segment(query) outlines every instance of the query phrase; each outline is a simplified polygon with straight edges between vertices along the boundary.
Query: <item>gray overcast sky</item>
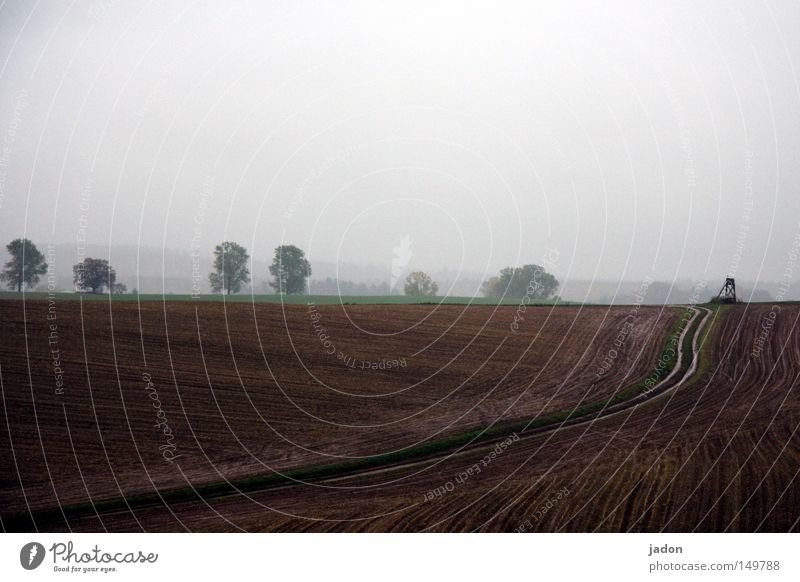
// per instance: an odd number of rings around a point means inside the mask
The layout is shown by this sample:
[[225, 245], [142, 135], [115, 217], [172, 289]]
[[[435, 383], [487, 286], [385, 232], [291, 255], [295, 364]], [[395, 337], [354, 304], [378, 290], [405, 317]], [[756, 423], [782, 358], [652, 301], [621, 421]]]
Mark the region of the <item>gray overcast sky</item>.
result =
[[4, 2], [0, 8], [0, 227], [3, 242], [24, 234], [38, 243], [74, 241], [83, 227], [92, 244], [129, 244], [188, 250], [193, 238], [206, 254], [222, 239], [236, 239], [257, 258], [268, 258], [282, 239], [306, 249], [312, 260], [389, 264], [401, 238], [412, 239], [411, 267], [492, 272], [505, 265], [542, 261], [549, 248], [559, 251], [553, 270], [563, 278], [721, 277], [728, 273], [749, 279], [780, 279], [800, 228], [800, 33], [798, 2], [459, 2], [132, 2], [80, 1]]

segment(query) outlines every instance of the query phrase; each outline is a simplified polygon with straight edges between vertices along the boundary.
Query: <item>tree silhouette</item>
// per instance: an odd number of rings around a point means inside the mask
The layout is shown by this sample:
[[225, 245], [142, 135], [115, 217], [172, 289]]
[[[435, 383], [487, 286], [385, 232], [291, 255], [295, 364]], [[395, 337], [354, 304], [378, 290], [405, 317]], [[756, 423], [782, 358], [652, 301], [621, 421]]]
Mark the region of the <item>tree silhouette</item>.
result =
[[47, 265], [42, 254], [30, 240], [25, 238], [12, 240], [6, 247], [12, 259], [6, 263], [0, 276], [0, 280], [4, 281], [10, 290], [16, 288], [20, 293], [24, 284], [31, 287], [38, 283], [40, 276], [47, 272]]
[[73, 280], [77, 289], [83, 291], [89, 291], [94, 294], [98, 294], [102, 292], [104, 288], [112, 289], [116, 281], [116, 273], [107, 260], [86, 257], [82, 262], [78, 263], [73, 266]]
[[215, 247], [214, 254], [213, 272], [209, 274], [210, 286], [215, 293], [223, 291], [228, 295], [239, 292], [242, 286], [250, 281], [250, 274], [248, 266], [249, 256], [245, 248], [234, 242], [226, 241]]
[[302, 250], [292, 245], [283, 245], [276, 247], [273, 261], [269, 269], [274, 278], [270, 284], [278, 294], [299, 294], [305, 291], [307, 278], [311, 275], [311, 267]]
[[558, 280], [551, 274], [546, 272], [544, 268], [538, 265], [532, 264], [521, 267], [506, 267], [500, 271], [500, 275], [489, 279], [483, 285], [481, 289], [486, 297], [505, 297], [521, 299], [527, 296], [530, 299], [548, 299], [554, 296], [559, 286]]

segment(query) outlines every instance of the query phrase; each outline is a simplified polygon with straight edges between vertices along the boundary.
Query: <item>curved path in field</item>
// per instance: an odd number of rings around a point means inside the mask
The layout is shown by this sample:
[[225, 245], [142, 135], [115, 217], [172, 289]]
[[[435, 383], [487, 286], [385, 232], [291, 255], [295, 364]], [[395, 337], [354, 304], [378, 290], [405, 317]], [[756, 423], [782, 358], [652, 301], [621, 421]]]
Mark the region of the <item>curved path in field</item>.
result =
[[[658, 397], [664, 396], [681, 387], [694, 376], [699, 364], [699, 340], [711, 313], [710, 309], [702, 307], [689, 307], [694, 313], [683, 329], [677, 341], [677, 355], [676, 364], [667, 376], [647, 391], [612, 406], [605, 407], [597, 413], [584, 415], [538, 428], [525, 430], [519, 439], [526, 439], [570, 427], [589, 424], [603, 418], [611, 417], [636, 408]], [[389, 466], [350, 473], [344, 476], [336, 476], [319, 480], [319, 482], [330, 482], [362, 476], [372, 475], [429, 464], [433, 461], [442, 458], [454, 458], [486, 448], [491, 449], [493, 445], [507, 438], [507, 434], [502, 437], [466, 446], [454, 452], [445, 451], [423, 459]], [[694, 328], [691, 346], [691, 359], [686, 370], [676, 382], [675, 378], [687, 364], [683, 347], [687, 334]]]
[[[442, 461], [493, 448], [495, 444], [507, 438], [513, 432], [519, 432], [519, 439], [527, 439], [566, 428], [593, 423], [598, 420], [627, 412], [675, 390], [693, 378], [698, 368], [699, 358], [699, 342], [712, 311], [703, 307], [687, 307], [687, 315], [691, 312], [679, 336], [672, 341], [676, 349], [675, 363], [669, 373], [646, 391], [615, 404], [604, 406], [598, 410], [578, 416], [532, 428], [518, 422], [511, 425], [488, 427], [482, 431], [473, 431], [464, 437], [433, 443], [433, 449], [413, 455], [417, 459], [373, 459], [368, 466], [351, 463], [304, 468], [294, 471], [287, 476], [270, 475], [203, 485], [124, 498], [114, 498], [94, 504], [79, 504], [40, 511], [6, 520], [5, 529], [30, 530], [32, 518], [38, 527], [55, 522], [63, 522], [63, 518], [78, 518], [90, 515], [101, 517], [127, 513], [131, 510], [190, 502], [197, 503], [207, 499], [228, 497], [261, 491], [291, 488], [302, 482], [329, 483], [345, 480], [351, 481], [410, 468], [434, 465]], [[686, 352], [687, 343], [691, 346], [690, 354]]]

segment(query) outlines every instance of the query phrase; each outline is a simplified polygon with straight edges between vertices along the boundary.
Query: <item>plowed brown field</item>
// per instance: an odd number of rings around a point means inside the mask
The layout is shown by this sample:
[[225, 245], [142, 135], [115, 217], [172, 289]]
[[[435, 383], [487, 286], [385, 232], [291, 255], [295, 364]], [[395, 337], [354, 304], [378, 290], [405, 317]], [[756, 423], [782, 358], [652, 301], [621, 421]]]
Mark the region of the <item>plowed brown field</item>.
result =
[[[4, 513], [34, 509], [223, 479], [394, 451], [472, 427], [550, 412], [609, 395], [633, 377], [643, 376], [655, 360], [664, 333], [677, 318], [675, 310], [642, 309], [610, 370], [598, 381], [594, 374], [631, 310], [529, 308], [518, 331], [510, 329], [516, 308], [445, 306], [295, 306], [173, 302], [118, 303], [59, 301], [52, 310], [46, 301], [1, 301], [0, 307], [3, 335], [0, 356], [7, 430], [1, 430], [3, 480], [0, 496]], [[55, 365], [63, 370], [63, 394], [57, 394]]]
[[[47, 335], [46, 303], [27, 303], [25, 325], [21, 303], [0, 302], [4, 339], [0, 359], [8, 430], [3, 430], [2, 514], [83, 501], [116, 497], [292, 467], [383, 453], [500, 420], [528, 418], [601, 399], [651, 371], [665, 336], [679, 314], [673, 309], [642, 308], [606, 375], [598, 382], [594, 374], [631, 314], [631, 308], [529, 308], [520, 331], [510, 330], [515, 308], [407, 306], [318, 307], [319, 321], [336, 351], [328, 355], [305, 307], [204, 304], [176, 303], [84, 303], [70, 302], [58, 303], [58, 345], [66, 380], [63, 395], [56, 395]], [[800, 497], [797, 428], [800, 410], [794, 391], [800, 369], [800, 342], [794, 328], [800, 309], [784, 304], [757, 355], [752, 354], [770, 306], [736, 306], [714, 322], [703, 366], [692, 383], [627, 413], [541, 435], [524, 436], [492, 455], [490, 447], [315, 484], [301, 484], [196, 502], [138, 509], [41, 524], [45, 529], [122, 530], [438, 530], [615, 531], [636, 530], [796, 530]], [[178, 456], [172, 464], [161, 458], [154, 405], [141, 374], [148, 373], [172, 431]], [[405, 360], [406, 366], [384, 370], [347, 369], [338, 352], [361, 361]]]

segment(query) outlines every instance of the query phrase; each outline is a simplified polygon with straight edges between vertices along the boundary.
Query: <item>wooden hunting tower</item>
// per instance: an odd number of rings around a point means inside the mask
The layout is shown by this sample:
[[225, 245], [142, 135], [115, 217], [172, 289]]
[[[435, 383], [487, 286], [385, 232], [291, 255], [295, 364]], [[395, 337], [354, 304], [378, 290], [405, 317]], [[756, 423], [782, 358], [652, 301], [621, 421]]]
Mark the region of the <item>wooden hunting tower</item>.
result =
[[717, 297], [717, 301], [723, 303], [737, 303], [735, 282], [734, 278], [730, 277], [726, 277], [726, 280]]

